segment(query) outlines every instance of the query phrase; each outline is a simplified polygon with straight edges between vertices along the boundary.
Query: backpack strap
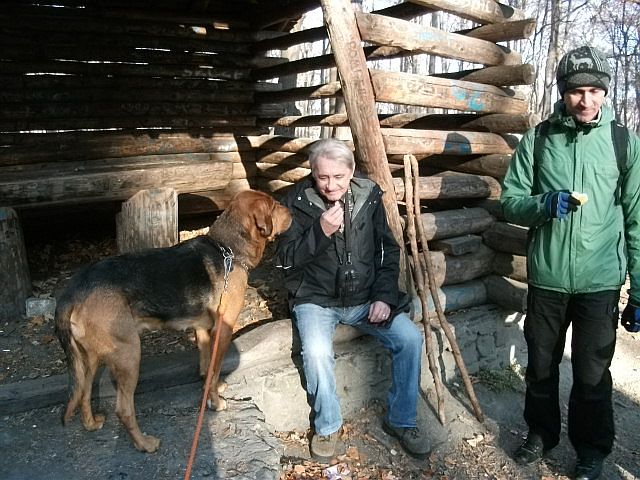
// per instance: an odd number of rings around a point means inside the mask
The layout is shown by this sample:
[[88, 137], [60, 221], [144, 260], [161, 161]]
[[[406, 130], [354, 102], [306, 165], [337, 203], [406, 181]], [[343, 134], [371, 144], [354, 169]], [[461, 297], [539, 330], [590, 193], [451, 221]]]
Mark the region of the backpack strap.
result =
[[611, 135], [612, 139], [619, 172], [621, 177], [628, 171], [628, 165], [627, 148], [629, 140], [629, 133], [627, 128], [623, 125], [612, 120], [611, 125]]
[[542, 150], [549, 128], [550, 124], [549, 120], [544, 120], [544, 121], [535, 126], [534, 145], [533, 156], [534, 154], [534, 161], [536, 161]]

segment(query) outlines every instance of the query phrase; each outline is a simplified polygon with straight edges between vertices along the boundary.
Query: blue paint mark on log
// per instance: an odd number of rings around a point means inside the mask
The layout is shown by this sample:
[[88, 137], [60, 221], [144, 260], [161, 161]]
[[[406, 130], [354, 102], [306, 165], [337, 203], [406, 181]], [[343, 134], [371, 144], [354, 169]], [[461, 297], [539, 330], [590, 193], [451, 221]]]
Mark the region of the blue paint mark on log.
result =
[[464, 155], [471, 154], [471, 147], [469, 143], [452, 142], [446, 141], [444, 147], [444, 152], [442, 153], [449, 154], [455, 154]]
[[485, 103], [482, 97], [482, 92], [469, 92], [466, 90], [459, 87], [453, 86], [452, 89], [452, 95], [457, 101], [465, 103], [467, 105], [467, 109], [473, 111], [485, 111]]

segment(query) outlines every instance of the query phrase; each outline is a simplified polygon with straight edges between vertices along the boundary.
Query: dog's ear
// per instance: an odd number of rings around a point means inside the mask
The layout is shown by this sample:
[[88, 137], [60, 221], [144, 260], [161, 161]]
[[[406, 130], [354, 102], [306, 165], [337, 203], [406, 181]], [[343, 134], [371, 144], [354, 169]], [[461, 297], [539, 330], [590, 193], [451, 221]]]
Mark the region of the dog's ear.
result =
[[242, 203], [242, 208], [247, 214], [245, 218], [251, 219], [253, 225], [246, 225], [251, 229], [257, 229], [261, 237], [267, 238], [271, 236], [273, 232], [273, 227], [272, 212], [275, 201], [270, 195], [259, 191], [247, 190], [241, 193], [237, 198]]
[[253, 216], [255, 224], [263, 237], [271, 237], [273, 230], [273, 221], [271, 213], [272, 211], [273, 200], [267, 197], [257, 198], [257, 201], [253, 202], [254, 209], [253, 210]]

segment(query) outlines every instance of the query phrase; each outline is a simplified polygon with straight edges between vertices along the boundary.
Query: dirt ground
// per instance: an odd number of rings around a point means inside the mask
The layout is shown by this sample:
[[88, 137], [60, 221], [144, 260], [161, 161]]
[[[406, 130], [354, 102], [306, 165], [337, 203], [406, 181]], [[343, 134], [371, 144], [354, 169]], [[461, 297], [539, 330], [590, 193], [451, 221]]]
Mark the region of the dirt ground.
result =
[[[282, 480], [331, 478], [335, 480], [464, 479], [564, 480], [570, 478], [575, 456], [564, 434], [561, 445], [552, 451], [544, 461], [533, 467], [519, 468], [508, 456], [522, 440], [525, 430], [522, 412], [524, 386], [521, 377], [512, 372], [489, 372], [473, 379], [477, 395], [487, 419], [483, 428], [467, 428], [460, 437], [452, 436], [446, 444], [436, 445], [428, 461], [416, 461], [405, 455], [397, 443], [382, 432], [379, 423], [383, 406], [373, 403], [355, 418], [347, 419], [340, 440], [344, 452], [332, 466], [320, 465], [308, 459], [308, 432], [276, 432], [284, 447]], [[608, 460], [603, 479], [608, 480], [640, 478], [640, 335], [633, 336], [620, 329], [617, 353], [612, 368], [616, 389], [614, 401], [618, 434], [614, 452]], [[17, 321], [4, 319], [0, 325], [0, 384], [23, 381], [67, 372], [63, 353], [53, 333], [53, 319], [49, 316], [38, 316]], [[110, 237], [91, 238], [66, 235], [49, 241], [33, 241], [27, 245], [35, 297], [55, 297], [78, 267], [115, 253], [115, 239]], [[275, 319], [289, 318], [279, 272], [270, 267], [272, 251], [268, 250], [262, 265], [252, 272], [246, 304], [237, 326], [238, 331]], [[146, 332], [142, 338], [143, 356], [154, 356], [194, 348], [192, 333], [160, 332]], [[2, 419], [6, 425], [29, 424], [39, 412], [27, 412]], [[568, 360], [563, 367], [563, 409], [566, 417], [570, 376]], [[465, 404], [465, 395], [460, 386], [450, 385], [449, 389]], [[181, 231], [181, 240], [203, 231]], [[196, 405], [184, 415], [193, 415]], [[455, 421], [466, 422], [461, 414]]]

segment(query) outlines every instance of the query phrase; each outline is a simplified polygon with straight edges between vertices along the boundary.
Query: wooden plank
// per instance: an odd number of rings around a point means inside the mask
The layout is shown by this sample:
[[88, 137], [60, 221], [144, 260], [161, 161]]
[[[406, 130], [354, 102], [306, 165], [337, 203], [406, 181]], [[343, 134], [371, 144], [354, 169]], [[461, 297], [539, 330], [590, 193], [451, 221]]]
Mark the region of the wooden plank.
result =
[[494, 0], [409, 0], [412, 2], [434, 10], [441, 10], [481, 24], [520, 20], [524, 19], [524, 13], [523, 11], [498, 2]]
[[497, 251], [525, 256], [527, 255], [527, 246], [528, 228], [504, 222], [497, 222], [484, 232], [483, 237], [485, 243], [492, 248]]
[[376, 101], [419, 106], [460, 110], [485, 113], [526, 114], [528, 108], [524, 99], [516, 98], [498, 87], [471, 82], [452, 80], [400, 72], [388, 72], [376, 70], [370, 70]]
[[406, 129], [393, 129], [383, 128], [382, 131], [387, 155], [402, 155], [406, 154], [421, 155], [447, 154], [452, 155], [495, 154], [511, 154], [514, 148], [500, 135], [482, 132], [446, 131]]
[[340, 79], [346, 111], [350, 119], [350, 125], [359, 167], [375, 181], [379, 184], [384, 192], [383, 199], [389, 225], [398, 244], [404, 246], [404, 241], [398, 208], [393, 193], [393, 181], [388, 168], [383, 139], [378, 122], [371, 122], [370, 119], [377, 116], [374, 93], [364, 53], [361, 46], [362, 40], [358, 32], [354, 11], [349, 0], [321, 0], [324, 17]]
[[465, 236], [442, 239], [433, 242], [431, 246], [432, 250], [440, 251], [448, 255], [457, 256], [477, 251], [480, 247], [482, 243], [482, 237], [477, 235], [465, 235]]
[[392, 46], [417, 53], [422, 53], [487, 65], [517, 65], [522, 63], [521, 55], [490, 42], [473, 38], [410, 22], [378, 15], [362, 13], [355, 13], [359, 30], [363, 40], [379, 45]]

